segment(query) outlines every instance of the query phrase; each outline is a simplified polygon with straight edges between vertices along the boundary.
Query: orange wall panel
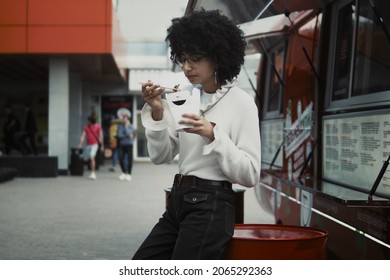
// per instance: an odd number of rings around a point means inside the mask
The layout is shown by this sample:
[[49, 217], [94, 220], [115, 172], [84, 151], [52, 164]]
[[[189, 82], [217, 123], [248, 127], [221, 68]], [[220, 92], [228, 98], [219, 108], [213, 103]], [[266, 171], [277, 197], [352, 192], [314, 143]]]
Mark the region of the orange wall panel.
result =
[[26, 27], [24, 26], [0, 26], [0, 53], [22, 53], [26, 52]]
[[113, 17], [112, 0], [0, 0], [0, 53], [87, 53], [112, 53], [112, 23]]
[[112, 12], [113, 14], [113, 11], [112, 0], [106, 0], [106, 24], [111, 25], [112, 25], [113, 17]]
[[101, 25], [112, 24], [107, 18], [106, 5], [106, 0], [28, 0], [28, 21], [30, 25], [49, 25], [53, 24], [58, 25]]
[[105, 44], [106, 48], [106, 52], [111, 53], [112, 53], [113, 40], [112, 39], [112, 28], [110, 27], [106, 27], [105, 30], [106, 46]]
[[26, 5], [27, 0], [0, 0], [0, 25], [15, 25], [26, 24], [27, 14], [27, 3]]
[[84, 27], [54, 26], [53, 27], [47, 26], [40, 27], [31, 26], [28, 29], [28, 42], [27, 51], [30, 53], [107, 53], [106, 48], [106, 31], [104, 27], [92, 27], [94, 26]]

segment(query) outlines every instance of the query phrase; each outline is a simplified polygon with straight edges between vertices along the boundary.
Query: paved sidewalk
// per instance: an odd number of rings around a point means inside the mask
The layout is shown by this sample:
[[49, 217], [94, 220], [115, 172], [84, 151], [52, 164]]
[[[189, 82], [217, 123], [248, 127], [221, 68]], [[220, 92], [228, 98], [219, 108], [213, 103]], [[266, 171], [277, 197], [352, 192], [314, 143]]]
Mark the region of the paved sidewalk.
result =
[[[150, 163], [135, 163], [133, 170], [133, 180], [129, 182], [119, 180], [119, 169], [115, 172], [108, 171], [109, 164], [102, 165], [97, 173], [97, 180], [89, 180], [87, 171], [82, 176], [60, 176], [56, 178], [16, 178], [11, 181], [0, 184], [0, 260], [12, 259], [17, 260], [25, 259], [44, 260], [84, 260], [107, 259], [111, 260], [130, 259], [136, 250], [163, 212], [165, 207], [165, 195], [164, 188], [169, 187], [177, 170], [176, 163], [156, 166]], [[245, 223], [272, 223], [271, 218], [263, 212], [255, 197], [254, 189], [248, 189], [245, 193], [245, 202], [244, 219]]]

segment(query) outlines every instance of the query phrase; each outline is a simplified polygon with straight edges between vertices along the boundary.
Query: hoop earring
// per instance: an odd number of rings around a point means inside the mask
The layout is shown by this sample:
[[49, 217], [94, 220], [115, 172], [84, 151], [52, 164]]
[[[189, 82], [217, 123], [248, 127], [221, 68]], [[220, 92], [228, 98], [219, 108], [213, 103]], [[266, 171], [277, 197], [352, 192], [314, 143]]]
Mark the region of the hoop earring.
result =
[[214, 76], [214, 80], [215, 84], [218, 84], [217, 73], [217, 71], [215, 71]]

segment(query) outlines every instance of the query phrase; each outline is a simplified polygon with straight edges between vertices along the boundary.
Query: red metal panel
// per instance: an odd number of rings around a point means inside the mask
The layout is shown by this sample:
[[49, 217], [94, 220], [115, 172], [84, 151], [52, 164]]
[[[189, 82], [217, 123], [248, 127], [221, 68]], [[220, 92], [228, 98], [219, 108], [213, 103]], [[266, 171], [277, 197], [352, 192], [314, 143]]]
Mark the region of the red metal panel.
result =
[[106, 9], [105, 7], [106, 13], [106, 24], [111, 25], [112, 25], [113, 17], [112, 0], [106, 0]]
[[239, 260], [237, 259], [246, 260], [308, 260], [315, 259], [320, 260], [326, 258], [326, 243], [328, 235], [326, 231], [314, 228], [283, 225], [247, 224], [236, 224], [233, 238], [229, 243], [223, 255], [223, 259]]
[[26, 52], [26, 27], [24, 26], [0, 26], [0, 53], [22, 53]]
[[105, 30], [105, 45], [106, 51], [107, 53], [111, 53], [113, 52], [113, 48], [112, 32], [112, 28], [110, 27], [106, 27]]
[[[112, 53], [112, 4], [111, 0], [69, 0], [65, 1], [61, 0], [0, 0], [0, 52], [11, 52], [18, 53], [22, 52], [37, 53]], [[12, 28], [5, 25], [13, 25]]]
[[27, 13], [26, 4], [27, 0], [1, 0], [0, 3], [0, 25], [15, 25], [26, 24]]
[[46, 26], [39, 27], [35, 26], [28, 27], [28, 47], [27, 49], [29, 53], [107, 53], [105, 40], [106, 36], [106, 27], [98, 27], [88, 26], [88, 27]]
[[112, 0], [106, 0], [106, 25], [107, 23], [106, 32], [106, 52], [111, 53], [112, 53], [112, 49], [113, 41], [112, 37], [113, 21], [114, 16], [113, 13], [112, 4]]
[[28, 2], [28, 20], [30, 25], [49, 25], [53, 24], [58, 25], [103, 25], [112, 23], [107, 21], [106, 0], [30, 0]]

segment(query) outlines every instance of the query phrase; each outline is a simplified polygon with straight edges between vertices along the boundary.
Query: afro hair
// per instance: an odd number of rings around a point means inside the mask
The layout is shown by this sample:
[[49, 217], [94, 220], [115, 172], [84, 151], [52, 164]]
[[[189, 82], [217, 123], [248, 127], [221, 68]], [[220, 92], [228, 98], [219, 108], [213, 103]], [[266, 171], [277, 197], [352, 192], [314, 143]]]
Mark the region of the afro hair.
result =
[[244, 62], [246, 42], [242, 30], [238, 27], [227, 17], [223, 15], [217, 10], [206, 11], [202, 9], [199, 11], [194, 11], [191, 15], [187, 15], [180, 18], [174, 18], [171, 25], [167, 30], [166, 42], [167, 40], [171, 49], [171, 58], [184, 54], [191, 55], [201, 55], [206, 57], [214, 62], [216, 66], [217, 77], [220, 82], [224, 83], [232, 81], [239, 73]]

